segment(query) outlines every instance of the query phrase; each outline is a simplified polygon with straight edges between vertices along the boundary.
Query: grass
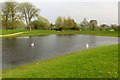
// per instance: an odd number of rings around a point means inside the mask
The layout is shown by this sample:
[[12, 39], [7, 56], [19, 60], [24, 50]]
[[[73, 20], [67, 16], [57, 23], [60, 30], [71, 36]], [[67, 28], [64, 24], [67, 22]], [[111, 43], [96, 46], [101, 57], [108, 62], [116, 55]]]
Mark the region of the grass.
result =
[[118, 76], [118, 45], [116, 44], [117, 45], [105, 46], [94, 48], [89, 49], [78, 52], [76, 52], [69, 54], [56, 58], [41, 62], [37, 62], [27, 65], [16, 68], [5, 70], [1, 73], [3, 73], [3, 78], [117, 78]]
[[[64, 31], [60, 32], [52, 30], [34, 30], [30, 31], [24, 30], [12, 30], [14, 31], [10, 30], [6, 31], [7, 30], [3, 30], [2, 33], [2, 35], [10, 34], [20, 32], [25, 32], [22, 34], [20, 34], [12, 36], [7, 36], [8, 39], [8, 37], [12, 37], [25, 36], [35, 36], [44, 35], [57, 34], [78, 34], [91, 35], [104, 36], [109, 36], [118, 37], [118, 31], [112, 31], [114, 32], [106, 31], [89, 31], [91, 30], [87, 31], [89, 30], [83, 31]], [[5, 35], [5, 37], [6, 37], [6, 36]]]
[[108, 31], [89, 31], [85, 30], [87, 31], [81, 31], [81, 34], [87, 34], [100, 36], [109, 36], [118, 37], [119, 35], [118, 36], [118, 31], [112, 31], [114, 32]]
[[0, 35], [4, 35], [11, 34], [19, 32], [24, 32], [28, 30], [0, 30]]

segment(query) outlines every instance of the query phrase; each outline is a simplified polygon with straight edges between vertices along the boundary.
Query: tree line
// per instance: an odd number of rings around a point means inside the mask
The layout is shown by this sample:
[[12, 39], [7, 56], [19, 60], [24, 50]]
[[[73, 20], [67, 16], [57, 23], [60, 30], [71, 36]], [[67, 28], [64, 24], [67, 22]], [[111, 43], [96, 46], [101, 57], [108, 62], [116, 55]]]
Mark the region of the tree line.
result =
[[37, 8], [31, 3], [25, 2], [21, 3], [13, 2], [5, 2], [0, 4], [2, 5], [1, 6], [0, 5], [1, 9], [0, 13], [1, 11], [0, 15], [1, 13], [1, 18], [2, 28], [7, 30], [10, 29], [15, 29], [21, 26], [25, 26], [26, 24], [31, 30], [31, 24], [29, 23], [31, 23], [33, 18], [35, 18], [39, 16], [39, 11], [41, 10]]
[[120, 26], [116, 24], [111, 24], [110, 26], [106, 24], [102, 24], [98, 26], [98, 24], [97, 20], [90, 20], [90, 21], [89, 23], [85, 17], [84, 19], [80, 24], [80, 29], [83, 30], [93, 30], [106, 31], [118, 31], [120, 28]]
[[0, 4], [0, 21], [2, 28], [2, 29], [6, 29], [7, 30], [12, 29], [12, 30], [21, 28], [26, 29], [30, 29], [28, 30], [35, 29], [42, 29], [59, 30], [89, 30], [87, 29], [92, 30], [100, 30], [102, 31], [113, 30], [117, 31], [119, 27], [118, 25], [114, 24], [110, 26], [106, 25], [108, 24], [103, 24], [99, 26], [98, 27], [98, 23], [97, 20], [90, 20], [90, 21], [89, 23], [85, 17], [84, 20], [78, 24], [75, 22], [75, 20], [70, 17], [64, 17], [60, 16], [56, 19], [55, 24], [50, 23], [47, 19], [39, 15], [40, 11], [40, 9], [36, 7], [31, 3], [27, 2], [20, 3], [16, 2], [4, 2]]

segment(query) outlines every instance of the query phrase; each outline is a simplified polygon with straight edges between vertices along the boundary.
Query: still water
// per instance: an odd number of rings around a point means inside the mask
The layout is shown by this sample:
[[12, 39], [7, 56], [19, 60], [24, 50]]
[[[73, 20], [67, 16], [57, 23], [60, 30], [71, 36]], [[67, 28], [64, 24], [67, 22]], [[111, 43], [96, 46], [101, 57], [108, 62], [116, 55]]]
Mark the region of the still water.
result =
[[[32, 63], [32, 62], [45, 60], [66, 54], [77, 51], [84, 50], [82, 49], [87, 49], [86, 46], [86, 44], [89, 44], [90, 48], [93, 47], [105, 45], [116, 44], [118, 43], [118, 38], [112, 37], [103, 37], [99, 36], [81, 35], [49, 35], [45, 36], [41, 36], [27, 37], [9, 38], [3, 38], [2, 41], [2, 69], [8, 69], [14, 67], [15, 67], [26, 64]], [[36, 44], [33, 46], [29, 45], [34, 42]]]

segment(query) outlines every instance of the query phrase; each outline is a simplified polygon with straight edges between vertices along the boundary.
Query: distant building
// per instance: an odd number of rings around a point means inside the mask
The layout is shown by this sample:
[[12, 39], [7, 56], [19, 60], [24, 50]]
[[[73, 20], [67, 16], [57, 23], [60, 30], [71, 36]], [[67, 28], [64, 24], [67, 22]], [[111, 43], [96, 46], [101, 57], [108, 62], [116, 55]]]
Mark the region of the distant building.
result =
[[51, 30], [55, 30], [56, 27], [54, 23], [53, 25], [51, 22], [50, 29]]

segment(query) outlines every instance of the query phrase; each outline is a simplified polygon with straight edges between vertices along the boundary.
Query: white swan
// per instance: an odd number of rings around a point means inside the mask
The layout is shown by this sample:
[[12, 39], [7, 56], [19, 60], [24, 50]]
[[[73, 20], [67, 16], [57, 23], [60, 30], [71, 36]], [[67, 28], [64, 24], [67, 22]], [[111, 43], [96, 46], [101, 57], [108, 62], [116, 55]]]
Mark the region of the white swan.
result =
[[34, 41], [32, 44], [31, 42], [31, 46], [34, 46], [35, 45]]
[[87, 48], [89, 48], [89, 44], [87, 42], [86, 47]]

